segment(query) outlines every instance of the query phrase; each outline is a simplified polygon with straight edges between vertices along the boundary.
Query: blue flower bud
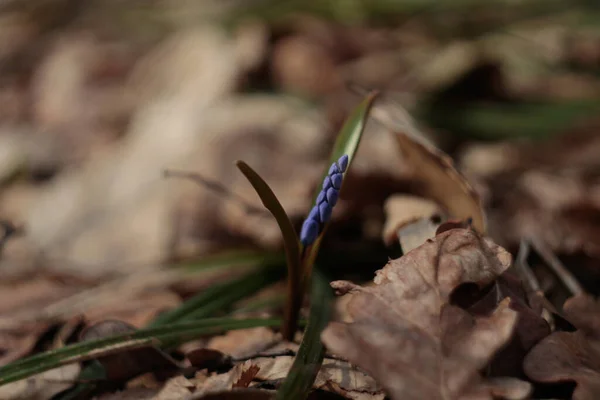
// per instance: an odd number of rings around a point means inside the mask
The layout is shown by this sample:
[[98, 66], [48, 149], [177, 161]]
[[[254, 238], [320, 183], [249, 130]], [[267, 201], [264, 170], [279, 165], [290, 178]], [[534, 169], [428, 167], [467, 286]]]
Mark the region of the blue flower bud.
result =
[[305, 247], [313, 243], [316, 239], [319, 233], [319, 223], [312, 219], [306, 219], [303, 224], [300, 236], [300, 240]]
[[336, 189], [332, 187], [327, 190], [326, 196], [328, 204], [332, 207], [336, 204], [338, 199], [339, 193]]
[[347, 166], [348, 168], [349, 159], [348, 155], [345, 154], [341, 156], [337, 163], [339, 167], [339, 172], [343, 173], [346, 172]]
[[319, 205], [319, 211], [320, 219], [322, 223], [326, 223], [330, 219], [332, 212], [332, 206], [325, 202]]
[[338, 161], [332, 164], [329, 170], [328, 176], [326, 176], [323, 182], [322, 189], [318, 195], [315, 204], [303, 224], [300, 235], [300, 240], [304, 246], [308, 246], [314, 243], [325, 224], [330, 220], [334, 207], [338, 200], [339, 196], [339, 190], [341, 187], [343, 179], [343, 174], [348, 167], [349, 159], [347, 155], [343, 155]]
[[337, 173], [333, 175], [332, 175], [330, 179], [331, 183], [334, 188], [339, 190], [340, 189], [342, 184], [343, 176], [341, 173]]

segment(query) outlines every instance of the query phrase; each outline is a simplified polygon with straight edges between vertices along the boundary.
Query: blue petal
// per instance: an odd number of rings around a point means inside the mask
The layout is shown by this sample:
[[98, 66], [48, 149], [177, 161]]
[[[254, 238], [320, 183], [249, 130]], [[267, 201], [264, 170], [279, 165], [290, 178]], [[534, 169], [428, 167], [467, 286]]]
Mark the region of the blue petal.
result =
[[332, 184], [331, 180], [329, 176], [326, 176], [323, 182], [322, 189], [322, 191], [326, 192], [332, 185]]
[[338, 163], [340, 170], [339, 172], [345, 172], [347, 169], [349, 161], [349, 159], [348, 155], [345, 155], [345, 154], [341, 156], [337, 163]]
[[302, 245], [307, 246], [313, 243], [316, 239], [318, 235], [319, 231], [319, 224], [312, 219], [308, 219], [304, 221], [301, 231], [300, 238]]
[[337, 202], [339, 194], [338, 190], [337, 190], [334, 188], [329, 188], [326, 193], [327, 201], [330, 205], [332, 207], [334, 207]]
[[340, 189], [342, 184], [343, 176], [341, 173], [339, 173], [332, 175], [330, 180], [331, 182], [333, 187], [337, 189]]
[[321, 191], [318, 196], [316, 200], [316, 203], [317, 205], [321, 203], [326, 200], [326, 195], [325, 191]]
[[307, 219], [314, 220], [315, 222], [320, 223], [320, 217], [319, 208], [318, 206], [314, 206], [309, 213]]
[[321, 203], [323, 204], [319, 205], [319, 209], [320, 219], [322, 223], [326, 223], [330, 218], [332, 213], [332, 206], [327, 203]]
[[341, 172], [339, 167], [338, 167], [337, 163], [333, 163], [330, 168], [328, 174], [330, 176], [336, 173], [337, 173]]

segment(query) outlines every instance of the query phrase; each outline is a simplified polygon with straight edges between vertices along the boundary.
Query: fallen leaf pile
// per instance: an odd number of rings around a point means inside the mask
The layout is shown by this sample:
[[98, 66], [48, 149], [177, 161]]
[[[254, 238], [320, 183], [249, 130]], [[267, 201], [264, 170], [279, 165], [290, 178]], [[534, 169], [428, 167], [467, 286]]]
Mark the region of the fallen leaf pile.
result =
[[[588, 15], [584, 6], [561, 1], [550, 11], [542, 0], [482, 3], [468, 13], [463, 4], [440, 10], [406, 2], [376, 0], [292, 2], [281, 8], [272, 1], [162, 1], [0, 0], [0, 369], [0, 400], [113, 400], [272, 399], [303, 370], [310, 400], [451, 400], [600, 399], [600, 301], [600, 197], [600, 101], [600, 35], [586, 24], [565, 26], [564, 11]], [[358, 101], [358, 92], [379, 91], [318, 256], [318, 266], [338, 293], [333, 320], [320, 318], [326, 329], [285, 341], [278, 329], [286, 294], [281, 230], [233, 161], [243, 158], [273, 189], [295, 228], [300, 227], [339, 129]], [[329, 307], [307, 301], [300, 312], [303, 322]], [[122, 342], [90, 350], [88, 341], [123, 334]], [[304, 365], [301, 343], [311, 342], [316, 355]], [[527, 18], [539, 6], [548, 19]], [[179, 337], [195, 323], [211, 325]], [[227, 327], [254, 326], [224, 333], [215, 326]], [[70, 345], [89, 349], [72, 356]]]
[[532, 349], [525, 359], [524, 366], [526, 374], [534, 381], [548, 383], [576, 383], [576, 387], [573, 393], [573, 400], [592, 400], [600, 397], [600, 305], [597, 300], [587, 295], [579, 295], [568, 300], [564, 306], [564, 313], [571, 323], [578, 329], [574, 332], [559, 331], [553, 333], [545, 338]]
[[332, 283], [335, 288], [344, 292], [355, 292], [347, 307], [351, 323], [333, 323], [323, 332], [323, 341], [334, 353], [343, 355], [353, 363], [366, 369], [382, 384], [394, 399], [456, 399], [501, 397], [519, 399], [526, 398], [530, 389], [528, 383], [512, 381], [508, 389], [482, 377], [479, 372], [512, 335], [517, 321], [517, 313], [509, 308], [510, 300], [501, 302], [489, 316], [477, 318], [450, 302], [453, 291], [462, 284], [472, 283], [481, 289], [491, 283], [510, 266], [511, 256], [503, 249], [469, 229], [453, 229], [439, 235], [397, 260], [393, 260], [377, 274], [374, 287], [363, 288], [344, 281]]

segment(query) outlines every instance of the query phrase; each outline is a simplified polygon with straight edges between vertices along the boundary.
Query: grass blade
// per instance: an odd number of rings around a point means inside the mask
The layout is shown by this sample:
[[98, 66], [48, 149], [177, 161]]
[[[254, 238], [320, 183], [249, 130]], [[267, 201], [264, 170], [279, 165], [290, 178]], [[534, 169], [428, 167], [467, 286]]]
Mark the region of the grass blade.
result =
[[286, 379], [278, 391], [275, 399], [282, 400], [303, 400], [307, 398], [323, 361], [324, 353], [324, 347], [321, 342], [320, 336], [330, 320], [332, 309], [333, 292], [325, 275], [316, 269], [312, 279], [311, 303], [309, 320], [300, 346], [294, 362]]
[[469, 104], [462, 107], [457, 107], [453, 104], [445, 105], [424, 105], [418, 112], [417, 116], [421, 119], [428, 122], [430, 126], [454, 132], [459, 132], [465, 139], [492, 140], [501, 140], [517, 138], [526, 138], [536, 140], [546, 139], [571, 129], [575, 122], [595, 115], [600, 105], [598, 98], [588, 100], [580, 100], [537, 103], [503, 104]]
[[252, 168], [242, 161], [237, 161], [236, 165], [249, 181], [252, 185], [259, 196], [264, 206], [269, 210], [276, 220], [283, 236], [288, 270], [288, 300], [285, 309], [284, 324], [282, 328], [284, 339], [291, 340], [296, 329], [296, 322], [298, 317], [302, 299], [302, 288], [301, 284], [302, 275], [300, 257], [300, 245], [298, 237], [290, 220], [287, 214], [277, 198], [269, 186]]
[[[245, 297], [250, 295], [282, 277], [281, 268], [273, 267], [283, 261], [279, 255], [274, 256], [266, 254], [254, 253], [237, 253], [215, 256], [201, 260], [191, 265], [181, 267], [192, 271], [216, 268], [234, 265], [263, 264], [265, 267], [233, 282], [223, 283], [208, 289], [188, 300], [177, 308], [158, 316], [147, 328], [155, 328], [183, 321], [208, 317], [219, 311], [224, 309]], [[96, 386], [96, 383], [84, 383], [78, 384], [61, 395], [57, 400], [69, 400], [77, 398], [78, 394], [92, 392]], [[79, 379], [91, 379], [90, 377], [98, 378], [98, 370], [103, 371], [103, 367], [90, 365], [84, 368], [81, 373]], [[163, 343], [168, 347], [177, 343], [171, 341]]]
[[281, 319], [257, 319], [211, 318], [197, 321], [174, 324], [167, 327], [161, 327], [142, 329], [130, 334], [119, 335], [87, 342], [78, 343], [30, 357], [17, 361], [0, 368], [0, 385], [23, 379], [28, 377], [66, 364], [93, 359], [114, 352], [151, 345], [161, 346], [167, 343], [181, 343], [199, 336], [219, 333], [224, 331], [264, 326], [269, 327], [280, 326]]
[[282, 276], [281, 269], [268, 266], [234, 281], [219, 284], [205, 290], [189, 299], [180, 306], [155, 318], [149, 327], [156, 327], [165, 325], [171, 323], [194, 319], [206, 318], [244, 298], [251, 295], [266, 286], [279, 280]]
[[220, 253], [215, 255], [204, 257], [198, 260], [182, 262], [172, 266], [181, 270], [185, 273], [195, 274], [201, 272], [227, 268], [239, 268], [247, 266], [274, 264], [283, 264], [285, 258], [283, 254], [268, 252], [246, 251], [232, 251]]

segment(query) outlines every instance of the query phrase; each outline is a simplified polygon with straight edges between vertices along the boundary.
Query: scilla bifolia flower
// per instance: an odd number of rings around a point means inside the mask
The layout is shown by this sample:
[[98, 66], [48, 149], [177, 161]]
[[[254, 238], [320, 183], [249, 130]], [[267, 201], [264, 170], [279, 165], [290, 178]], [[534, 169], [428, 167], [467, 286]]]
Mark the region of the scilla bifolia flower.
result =
[[343, 155], [338, 161], [332, 164], [327, 175], [324, 180], [321, 191], [317, 197], [316, 204], [311, 210], [302, 227], [300, 236], [300, 240], [304, 246], [309, 246], [314, 242], [323, 228], [326, 222], [328, 222], [331, 216], [333, 208], [337, 202], [343, 178], [343, 174], [347, 169], [349, 159], [347, 155]]

